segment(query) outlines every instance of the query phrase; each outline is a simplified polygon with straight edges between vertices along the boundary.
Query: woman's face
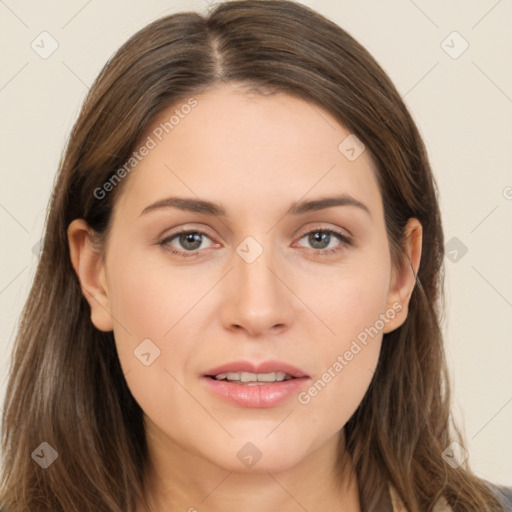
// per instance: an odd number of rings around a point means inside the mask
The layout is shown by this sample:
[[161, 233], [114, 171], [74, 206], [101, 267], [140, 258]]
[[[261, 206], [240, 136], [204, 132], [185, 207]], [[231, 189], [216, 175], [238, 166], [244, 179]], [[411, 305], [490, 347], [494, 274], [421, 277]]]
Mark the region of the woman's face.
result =
[[289, 95], [246, 94], [226, 84], [202, 94], [168, 110], [156, 120], [141, 142], [149, 148], [129, 176], [115, 206], [112, 227], [107, 241], [105, 264], [82, 279], [95, 299], [90, 301], [93, 323], [102, 330], [113, 329], [119, 356], [129, 388], [146, 415], [148, 437], [178, 453], [187, 453], [231, 471], [275, 471], [290, 468], [333, 439], [357, 408], [367, 390], [377, 364], [383, 334], [402, 324], [414, 279], [392, 272], [382, 201], [368, 152], [325, 110]]

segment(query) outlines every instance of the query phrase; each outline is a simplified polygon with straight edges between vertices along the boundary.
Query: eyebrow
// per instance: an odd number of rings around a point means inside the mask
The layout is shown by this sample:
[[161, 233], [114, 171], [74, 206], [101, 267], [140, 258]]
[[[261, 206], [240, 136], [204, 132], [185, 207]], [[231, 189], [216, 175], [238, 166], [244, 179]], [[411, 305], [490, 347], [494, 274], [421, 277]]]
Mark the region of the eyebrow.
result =
[[[181, 210], [188, 211], [221, 217], [227, 217], [226, 211], [220, 203], [199, 199], [179, 197], [169, 197], [153, 203], [144, 208], [140, 215], [143, 215], [155, 210], [165, 208], [176, 208]], [[366, 205], [347, 194], [334, 196], [320, 198], [312, 200], [304, 200], [292, 203], [285, 215], [299, 215], [310, 212], [322, 210], [328, 208], [339, 206], [352, 206], [360, 209], [365, 212], [371, 217], [370, 210]]]

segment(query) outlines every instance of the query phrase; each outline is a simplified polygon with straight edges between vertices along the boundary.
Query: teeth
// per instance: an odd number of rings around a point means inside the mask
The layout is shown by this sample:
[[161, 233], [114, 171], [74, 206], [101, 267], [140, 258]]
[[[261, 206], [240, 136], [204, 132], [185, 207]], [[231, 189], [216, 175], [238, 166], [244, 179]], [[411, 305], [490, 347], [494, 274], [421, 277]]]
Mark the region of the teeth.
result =
[[229, 372], [225, 373], [222, 373], [215, 376], [215, 380], [225, 380], [246, 383], [249, 385], [252, 383], [263, 382], [280, 382], [285, 380], [289, 380], [293, 377], [285, 373], [281, 372], [261, 373], [257, 374], [248, 372]]

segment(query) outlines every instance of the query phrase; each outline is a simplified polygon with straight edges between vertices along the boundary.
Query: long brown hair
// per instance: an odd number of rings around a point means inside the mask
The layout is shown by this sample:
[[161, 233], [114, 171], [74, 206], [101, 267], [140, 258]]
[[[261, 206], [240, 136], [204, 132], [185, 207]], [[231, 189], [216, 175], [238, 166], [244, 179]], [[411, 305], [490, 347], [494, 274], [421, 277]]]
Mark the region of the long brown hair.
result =
[[[220, 3], [206, 17], [196, 13], [173, 14], [155, 21], [131, 37], [107, 63], [90, 90], [67, 143], [52, 196], [39, 266], [19, 324], [3, 413], [3, 467], [0, 505], [5, 512], [133, 511], [137, 501], [143, 499], [147, 454], [142, 411], [129, 391], [118, 360], [112, 333], [99, 332], [91, 323], [89, 307], [70, 262], [66, 229], [73, 219], [82, 218], [100, 235], [108, 229], [113, 205], [124, 183], [101, 199], [94, 192], [128, 161], [139, 140], [159, 112], [221, 81], [243, 84], [267, 92], [286, 92], [322, 106], [363, 141], [376, 166], [394, 265], [403, 263], [403, 229], [408, 219], [415, 216], [423, 226], [422, 259], [406, 322], [400, 328], [384, 336], [379, 363], [367, 394], [345, 427], [347, 447], [357, 473], [363, 512], [375, 510], [391, 482], [410, 512], [429, 511], [442, 494], [456, 512], [502, 510], [500, 504], [485, 482], [477, 478], [465, 463], [454, 469], [443, 460], [442, 453], [451, 443], [450, 391], [439, 323], [443, 308], [443, 235], [435, 183], [421, 137], [397, 90], [370, 54], [344, 30], [307, 7], [289, 1], [249, 0]], [[45, 441], [59, 453], [57, 462], [42, 470], [30, 456]], [[464, 444], [456, 427], [458, 443]]]

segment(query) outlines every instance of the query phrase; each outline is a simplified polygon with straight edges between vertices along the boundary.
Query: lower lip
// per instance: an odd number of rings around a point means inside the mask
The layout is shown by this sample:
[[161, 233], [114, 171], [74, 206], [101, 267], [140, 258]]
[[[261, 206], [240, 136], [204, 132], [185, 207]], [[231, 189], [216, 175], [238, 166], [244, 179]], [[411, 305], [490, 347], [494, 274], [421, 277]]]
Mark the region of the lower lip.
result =
[[231, 402], [242, 407], [262, 408], [275, 406], [280, 404], [299, 393], [302, 388], [304, 388], [309, 378], [305, 377], [297, 378], [285, 381], [271, 383], [267, 384], [249, 385], [216, 380], [209, 377], [203, 377], [203, 379], [210, 390]]

